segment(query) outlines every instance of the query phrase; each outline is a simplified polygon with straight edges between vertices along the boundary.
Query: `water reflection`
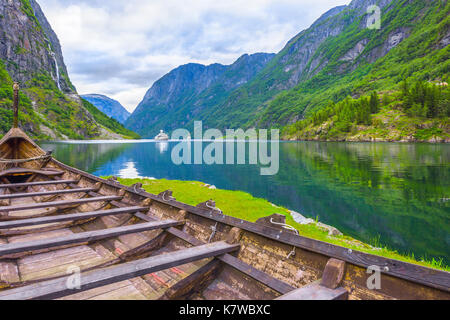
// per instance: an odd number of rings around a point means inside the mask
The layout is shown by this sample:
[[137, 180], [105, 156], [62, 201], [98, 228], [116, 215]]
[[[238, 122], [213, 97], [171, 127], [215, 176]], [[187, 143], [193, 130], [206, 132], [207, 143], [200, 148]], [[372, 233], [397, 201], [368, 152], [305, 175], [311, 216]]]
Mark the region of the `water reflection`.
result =
[[282, 205], [312, 218], [319, 216], [321, 221], [335, 226], [345, 233], [367, 242], [379, 237], [381, 242], [404, 253], [412, 251], [418, 256], [443, 257], [446, 262], [450, 263], [450, 203], [444, 200], [450, 198], [450, 146], [444, 145], [414, 144], [383, 144], [296, 142], [280, 143], [280, 170], [277, 176], [261, 176], [259, 166], [247, 165], [175, 165], [171, 159], [171, 152], [177, 142], [148, 142], [143, 143], [105, 144], [43, 144], [44, 150], [54, 149], [56, 158], [68, 164], [97, 175], [114, 175], [133, 178], [140, 176], [159, 178], [202, 181], [224, 189], [247, 191], [256, 196], [265, 198], [278, 205]]
[[162, 154], [168, 151], [169, 147], [169, 143], [166, 141], [158, 141], [160, 142], [156, 142], [156, 147], [158, 148], [160, 153]]
[[121, 169], [118, 174], [119, 177], [124, 178], [128, 178], [133, 179], [140, 178], [141, 176], [135, 167], [135, 166], [134, 162], [130, 162], [132, 161], [125, 163], [125, 168]]

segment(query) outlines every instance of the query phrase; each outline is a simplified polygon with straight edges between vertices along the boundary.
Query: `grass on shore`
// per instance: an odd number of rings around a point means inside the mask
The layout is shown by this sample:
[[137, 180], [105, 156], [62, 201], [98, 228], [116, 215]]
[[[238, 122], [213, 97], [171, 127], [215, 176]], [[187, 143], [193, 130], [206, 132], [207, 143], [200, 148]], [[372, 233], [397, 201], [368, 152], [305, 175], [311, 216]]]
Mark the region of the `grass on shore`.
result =
[[269, 216], [276, 213], [286, 215], [286, 223], [296, 228], [302, 236], [330, 243], [351, 249], [406, 262], [446, 271], [450, 271], [450, 267], [443, 264], [441, 260], [438, 261], [434, 259], [427, 261], [424, 259], [417, 261], [413, 255], [408, 256], [402, 255], [397, 252], [386, 247], [378, 248], [379, 244], [377, 240], [372, 246], [347, 236], [330, 236], [327, 231], [322, 229], [315, 224], [303, 225], [296, 223], [290, 214], [289, 210], [283, 207], [275, 206], [267, 200], [253, 197], [251, 194], [240, 191], [234, 191], [215, 189], [211, 189], [205, 184], [200, 182], [188, 181], [140, 179], [129, 179], [119, 178], [120, 183], [129, 186], [136, 183], [142, 183], [145, 190], [150, 193], [157, 194], [167, 190], [172, 190], [175, 198], [179, 201], [193, 206], [211, 199], [216, 202], [216, 206], [222, 210], [226, 216], [227, 215], [252, 222], [254, 222], [260, 218]]

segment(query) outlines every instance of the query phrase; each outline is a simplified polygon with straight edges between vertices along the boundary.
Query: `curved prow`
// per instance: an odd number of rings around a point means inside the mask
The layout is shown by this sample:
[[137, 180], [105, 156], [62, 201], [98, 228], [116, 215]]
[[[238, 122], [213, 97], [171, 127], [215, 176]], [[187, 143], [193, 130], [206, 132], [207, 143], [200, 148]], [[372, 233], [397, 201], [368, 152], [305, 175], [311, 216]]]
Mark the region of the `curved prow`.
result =
[[18, 115], [19, 111], [19, 84], [15, 82], [13, 86], [14, 92], [14, 96], [13, 113], [14, 111], [13, 125], [12, 129], [0, 140], [0, 171], [14, 167], [33, 168], [37, 168], [43, 158], [49, 155], [43, 150], [22, 130], [19, 127]]

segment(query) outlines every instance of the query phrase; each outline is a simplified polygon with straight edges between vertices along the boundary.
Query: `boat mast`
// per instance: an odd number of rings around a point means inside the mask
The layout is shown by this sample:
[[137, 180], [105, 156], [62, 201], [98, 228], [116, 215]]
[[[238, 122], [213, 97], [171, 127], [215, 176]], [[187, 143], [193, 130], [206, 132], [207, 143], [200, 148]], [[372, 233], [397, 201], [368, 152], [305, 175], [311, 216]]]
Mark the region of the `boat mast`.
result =
[[14, 102], [13, 107], [14, 111], [13, 126], [14, 128], [18, 128], [18, 118], [19, 100], [19, 84], [16, 82], [15, 81], [13, 85], [14, 97]]

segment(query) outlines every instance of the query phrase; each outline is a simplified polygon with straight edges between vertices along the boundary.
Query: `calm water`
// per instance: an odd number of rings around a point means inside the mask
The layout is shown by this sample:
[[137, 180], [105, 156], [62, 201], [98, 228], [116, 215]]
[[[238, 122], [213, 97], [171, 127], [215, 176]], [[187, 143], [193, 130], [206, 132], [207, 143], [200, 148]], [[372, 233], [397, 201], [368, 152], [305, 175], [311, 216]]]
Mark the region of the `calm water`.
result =
[[142, 142], [138, 143], [76, 142], [70, 143], [41, 143], [44, 149], [54, 151], [55, 158], [67, 164], [99, 176], [112, 175], [124, 177], [147, 177], [202, 181], [223, 189], [242, 190], [313, 218], [319, 217], [320, 221], [335, 226], [343, 232], [363, 241], [371, 243], [377, 238], [381, 243], [404, 253], [414, 252], [416, 257], [441, 257], [448, 265], [450, 257], [450, 146], [446, 145], [376, 143], [378, 144], [306, 142], [283, 142], [280, 146], [280, 170], [276, 176], [260, 176], [260, 167], [247, 165], [224, 166], [220, 165], [174, 165], [171, 161], [171, 150], [177, 143]]

